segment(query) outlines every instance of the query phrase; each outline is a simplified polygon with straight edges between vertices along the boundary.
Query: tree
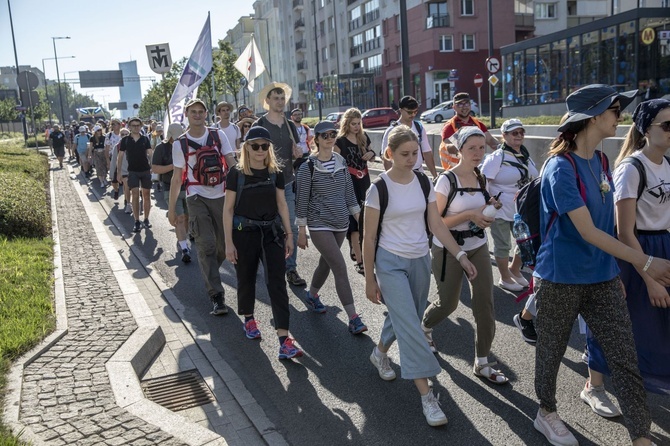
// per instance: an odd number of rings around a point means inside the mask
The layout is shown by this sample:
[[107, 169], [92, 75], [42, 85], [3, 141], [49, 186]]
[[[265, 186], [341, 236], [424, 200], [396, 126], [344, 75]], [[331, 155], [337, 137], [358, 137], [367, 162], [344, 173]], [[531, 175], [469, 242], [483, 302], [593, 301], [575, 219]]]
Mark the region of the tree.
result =
[[186, 64], [188, 59], [184, 57], [180, 60], [173, 63], [170, 71], [160, 81], [153, 84], [142, 100], [139, 110], [139, 116], [146, 117], [154, 117], [161, 118], [166, 111], [167, 103], [173, 92], [182, 73], [183, 69]]
[[[222, 40], [218, 40], [218, 48], [213, 50], [213, 68], [200, 86], [199, 91], [199, 96], [209, 104], [215, 104], [219, 95], [226, 94], [232, 95], [235, 99], [235, 106], [239, 106], [238, 99], [238, 94], [241, 85], [240, 82], [243, 77], [241, 73], [233, 66], [239, 56], [235, 54], [231, 44]], [[217, 97], [212, 97], [212, 76], [214, 77], [214, 81]]]
[[0, 101], [0, 122], [10, 122], [18, 120], [18, 113], [15, 108], [16, 104], [15, 100], [11, 98], [8, 98]]

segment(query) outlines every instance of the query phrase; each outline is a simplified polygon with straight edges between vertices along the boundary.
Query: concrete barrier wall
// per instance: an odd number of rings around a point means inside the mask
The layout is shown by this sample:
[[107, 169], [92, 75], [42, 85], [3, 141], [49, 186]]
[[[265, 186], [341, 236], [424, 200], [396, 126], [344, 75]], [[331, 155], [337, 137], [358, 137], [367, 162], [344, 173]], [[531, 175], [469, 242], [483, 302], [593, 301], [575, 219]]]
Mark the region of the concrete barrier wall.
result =
[[[544, 161], [551, 141], [558, 135], [557, 126], [539, 125], [525, 127], [526, 133], [524, 144], [529, 151], [531, 157], [537, 165], [541, 165]], [[630, 126], [626, 125], [617, 127], [616, 137], [605, 139], [600, 145], [599, 150], [603, 150], [610, 160], [612, 165], [620, 150], [621, 146]], [[439, 146], [441, 142], [441, 134], [428, 133], [428, 139], [430, 144], [433, 149], [433, 157], [438, 168], [441, 166], [439, 158]], [[384, 130], [366, 130], [372, 142], [372, 147], [379, 156], [381, 151], [381, 144]], [[490, 133], [500, 141], [501, 137], [499, 129], [492, 129]], [[490, 152], [489, 148], [486, 152]]]

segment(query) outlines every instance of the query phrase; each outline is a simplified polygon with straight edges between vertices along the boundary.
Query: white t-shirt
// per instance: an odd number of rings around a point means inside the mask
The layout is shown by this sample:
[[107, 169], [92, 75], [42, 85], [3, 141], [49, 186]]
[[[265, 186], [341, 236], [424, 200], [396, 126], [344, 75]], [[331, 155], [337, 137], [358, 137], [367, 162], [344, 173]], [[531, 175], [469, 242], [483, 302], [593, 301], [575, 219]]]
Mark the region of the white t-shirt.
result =
[[299, 136], [299, 140], [296, 144], [302, 149], [302, 153], [305, 154], [309, 153], [310, 151], [307, 144], [307, 140], [308, 132], [302, 124], [294, 122], [297, 132]]
[[241, 132], [240, 128], [236, 125], [230, 122], [226, 128], [222, 128], [220, 123], [217, 123], [216, 126], [219, 129], [225, 134], [230, 144], [231, 148], [236, 149], [236, 141], [241, 138]]
[[[189, 185], [186, 189], [187, 196], [198, 195], [204, 198], [212, 199], [219, 198], [225, 195], [225, 182], [216, 186]], [[182, 169], [185, 167], [185, 160], [180, 141], [175, 139], [172, 148], [173, 166]], [[217, 130], [222, 147], [220, 151], [223, 157], [234, 152], [227, 138], [221, 130]], [[195, 182], [192, 169], [196, 161], [195, 155], [190, 155], [188, 161], [187, 173], [189, 182]], [[186, 137], [198, 144], [205, 145], [209, 134], [209, 129], [200, 137], [198, 138], [193, 137], [189, 132], [186, 132]], [[194, 153], [196, 150], [188, 145], [189, 153]]]
[[[446, 216], [453, 216], [465, 211], [482, 207], [485, 203], [484, 197], [481, 192], [476, 192], [471, 194], [466, 192], [456, 192], [452, 202], [449, 206]], [[485, 236], [483, 238], [475, 237], [469, 237], [464, 239], [464, 243], [461, 247], [462, 250], [469, 251], [478, 248], [487, 242], [486, 231], [484, 231]], [[450, 183], [446, 175], [440, 175], [435, 185], [435, 192], [442, 194], [445, 198], [449, 197]], [[450, 230], [465, 231], [469, 231], [469, 220], [449, 228]], [[435, 236], [432, 242], [439, 247], [444, 247]], [[456, 184], [458, 188], [462, 187], [456, 174]]]
[[[632, 155], [640, 160], [645, 168], [647, 180], [646, 187], [637, 203], [636, 227], [640, 230], [662, 230], [670, 228], [670, 165], [664, 158], [661, 165], [654, 164], [642, 151], [638, 151]], [[637, 190], [639, 183], [639, 173], [633, 164], [620, 164], [616, 169], [613, 175], [615, 189], [614, 194], [615, 203], [620, 200], [628, 198], [637, 198]]]
[[[433, 156], [431, 147], [429, 143], [425, 127], [422, 127], [422, 135], [419, 135], [416, 124], [413, 120], [411, 127], [412, 131], [419, 137], [420, 143], [420, 149], [423, 154], [419, 153], [417, 157], [417, 160], [412, 170], [418, 170], [423, 172], [423, 168], [424, 158]], [[381, 156], [388, 145], [388, 134], [397, 126], [389, 126], [386, 130], [383, 136], [381, 150], [380, 154]]]
[[[425, 230], [424, 213], [426, 207], [424, 195], [420, 182], [416, 177], [408, 184], [397, 183], [390, 179], [385, 171], [380, 174], [387, 186], [389, 201], [383, 217], [381, 233], [379, 239], [379, 246], [387, 251], [404, 258], [414, 259], [422, 257], [429, 253], [428, 237]], [[380, 210], [379, 197], [376, 187], [370, 187], [366, 193], [365, 206]], [[435, 201], [435, 194], [431, 187], [428, 199], [429, 203]]]
[[[481, 172], [488, 180], [488, 186], [491, 196], [495, 196], [502, 191], [499, 200], [503, 205], [496, 214], [496, 218], [502, 219], [506, 221], [513, 221], [516, 212], [514, 198], [519, 189], [519, 182], [522, 177], [521, 171], [517, 167], [501, 163], [507, 161], [520, 164], [520, 161], [516, 159], [513, 155], [500, 149], [498, 149], [486, 157], [481, 166]], [[538, 172], [534, 162], [529, 157], [528, 168], [528, 180], [538, 177]]]

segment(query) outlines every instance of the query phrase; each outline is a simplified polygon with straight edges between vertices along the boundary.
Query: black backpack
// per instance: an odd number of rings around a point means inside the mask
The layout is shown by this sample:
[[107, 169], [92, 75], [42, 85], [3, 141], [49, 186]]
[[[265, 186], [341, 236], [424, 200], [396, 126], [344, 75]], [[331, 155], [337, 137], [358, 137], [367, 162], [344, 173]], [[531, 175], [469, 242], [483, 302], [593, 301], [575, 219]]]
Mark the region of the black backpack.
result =
[[[631, 164], [635, 166], [638, 172], [640, 179], [637, 190], [637, 197], [636, 201], [640, 199], [647, 185], [646, 169], [640, 159], [636, 157], [631, 156], [624, 158], [620, 164]], [[670, 164], [670, 157], [664, 155], [665, 160]]]
[[[423, 126], [420, 121], [416, 120], [413, 120], [413, 123], [416, 128], [418, 133], [419, 146], [419, 152], [423, 160], [425, 159], [422, 151], [421, 148], [423, 132]], [[391, 127], [395, 127], [401, 123], [398, 121], [394, 121], [391, 123]]]
[[[377, 189], [379, 197], [379, 202], [380, 206], [379, 213], [380, 213], [377, 228], [377, 234], [374, 245], [376, 255], [380, 235], [382, 228], [383, 215], [388, 205], [388, 199], [389, 199], [387, 186], [381, 175], [372, 181], [371, 187], [374, 185]], [[430, 180], [423, 172], [413, 171], [420, 183], [424, 196], [426, 205], [426, 209], [424, 212], [424, 217], [425, 229], [428, 236], [430, 236], [430, 232], [428, 224], [427, 215], [428, 198], [432, 187]], [[363, 205], [359, 214], [358, 226], [359, 228], [359, 243], [362, 250], [362, 245], [364, 237], [364, 222], [365, 206]]]
[[[533, 266], [535, 263], [535, 258], [540, 248], [542, 242], [541, 237], [540, 209], [541, 203], [541, 196], [540, 192], [542, 173], [537, 177], [518, 190], [515, 196], [516, 211], [527, 225], [529, 229], [530, 236], [533, 246]], [[580, 178], [573, 158], [571, 154], [567, 152], [560, 155], [569, 160], [575, 172], [577, 184], [581, 197], [586, 203], [586, 192], [585, 187]], [[609, 162], [607, 157], [603, 152], [596, 150], [596, 154], [600, 159], [603, 165], [603, 169], [607, 174], [609, 180]], [[545, 232], [548, 232], [551, 227], [558, 216], [558, 213], [553, 211]]]

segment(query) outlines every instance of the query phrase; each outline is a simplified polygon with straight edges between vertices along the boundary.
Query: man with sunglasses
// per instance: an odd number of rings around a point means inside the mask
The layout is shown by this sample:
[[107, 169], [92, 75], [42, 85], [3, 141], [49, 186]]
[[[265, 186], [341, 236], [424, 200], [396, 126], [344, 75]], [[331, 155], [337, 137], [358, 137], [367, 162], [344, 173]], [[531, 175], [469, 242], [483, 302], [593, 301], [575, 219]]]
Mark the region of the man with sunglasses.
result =
[[186, 104], [184, 111], [189, 123], [189, 128], [184, 135], [173, 142], [172, 155], [173, 175], [171, 181], [168, 208], [168, 218], [172, 226], [177, 227], [178, 221], [176, 207], [185, 172], [186, 184], [186, 198], [189, 226], [197, 248], [198, 260], [204, 277], [208, 295], [214, 308], [209, 314], [222, 315], [228, 312], [224, 299], [224, 291], [219, 272], [219, 267], [225, 259], [225, 239], [223, 227], [223, 209], [225, 194], [225, 180], [211, 186], [197, 179], [198, 172], [193, 171], [197, 168], [198, 150], [202, 150], [206, 147], [216, 148], [221, 157], [225, 158], [228, 170], [236, 164], [231, 144], [221, 130], [206, 128], [207, 110], [204, 101], [194, 98]]
[[458, 151], [454, 145], [455, 141], [454, 135], [459, 131], [461, 127], [470, 126], [477, 126], [484, 132], [486, 143], [492, 150], [496, 150], [499, 143], [491, 134], [488, 130], [486, 126], [471, 114], [471, 102], [469, 94], [464, 92], [460, 92], [453, 96], [453, 106], [455, 113], [452, 119], [446, 122], [441, 133], [443, 143], [440, 148], [441, 151], [445, 150], [450, 154], [457, 155]]
[[[289, 211], [289, 219], [292, 225], [291, 230], [294, 240], [294, 246], [298, 245], [297, 240], [298, 229], [295, 222], [295, 190], [294, 186], [295, 178], [293, 164], [293, 160], [302, 158], [302, 149], [296, 144], [300, 139], [294, 123], [286, 118], [284, 111], [286, 103], [290, 101], [292, 90], [287, 84], [278, 82], [270, 82], [258, 93], [264, 101], [263, 108], [268, 111], [253, 125], [263, 127], [269, 131], [274, 148], [275, 155], [282, 168], [285, 186], [284, 192]], [[306, 281], [297, 273], [297, 250], [294, 250], [291, 256], [286, 259], [286, 279], [292, 285], [299, 287], [306, 287]]]
[[[418, 109], [419, 105], [417, 100], [410, 96], [405, 96], [400, 100], [399, 109], [400, 119], [387, 128], [383, 136], [382, 143], [382, 153], [388, 146], [388, 136], [393, 128], [400, 124], [408, 126], [418, 137], [420, 144], [420, 154], [413, 169], [423, 172], [423, 164], [425, 163], [433, 178], [437, 178], [437, 173], [432, 148], [429, 143], [426, 131], [420, 122], [414, 119], [418, 113]], [[385, 171], [391, 168], [392, 162], [387, 160], [382, 156]]]

